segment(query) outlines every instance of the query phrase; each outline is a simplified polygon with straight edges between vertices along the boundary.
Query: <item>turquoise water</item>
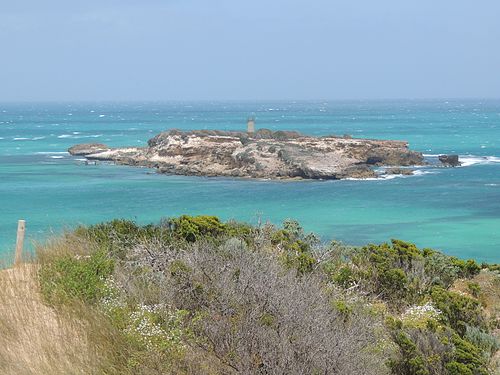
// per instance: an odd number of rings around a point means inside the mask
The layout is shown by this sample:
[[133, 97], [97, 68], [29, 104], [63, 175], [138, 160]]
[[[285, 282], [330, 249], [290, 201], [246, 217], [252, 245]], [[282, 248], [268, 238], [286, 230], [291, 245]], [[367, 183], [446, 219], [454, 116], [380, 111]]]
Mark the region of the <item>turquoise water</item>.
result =
[[[384, 241], [396, 237], [462, 257], [473, 257], [481, 261], [500, 262], [500, 101], [425, 101], [347, 102], [208, 103], [32, 104], [0, 104], [0, 246], [4, 258], [10, 257], [14, 246], [17, 219], [26, 218], [29, 240], [40, 241], [52, 233], [83, 223], [93, 223], [118, 217], [133, 219], [141, 223], [156, 222], [162, 217], [183, 214], [211, 214], [255, 223], [259, 220], [277, 223], [288, 217], [299, 219], [307, 230], [319, 232], [325, 240], [333, 238], [354, 244]], [[190, 129], [244, 129], [249, 114], [256, 114], [258, 127], [297, 130], [311, 135], [350, 134], [359, 137], [408, 140], [412, 148], [430, 155], [442, 153], [458, 153], [467, 166], [453, 169], [423, 168], [418, 176], [372, 181], [326, 181], [276, 182], [158, 175], [146, 169], [107, 165], [87, 166], [64, 151], [75, 143], [100, 142], [115, 146], [144, 145], [148, 139], [160, 131], [171, 128]]]

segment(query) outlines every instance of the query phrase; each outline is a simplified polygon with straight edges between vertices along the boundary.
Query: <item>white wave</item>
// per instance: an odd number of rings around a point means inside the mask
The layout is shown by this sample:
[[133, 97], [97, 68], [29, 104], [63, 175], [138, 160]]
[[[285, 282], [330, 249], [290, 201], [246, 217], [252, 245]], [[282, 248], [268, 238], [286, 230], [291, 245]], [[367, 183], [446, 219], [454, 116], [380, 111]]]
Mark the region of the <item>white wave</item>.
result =
[[438, 157], [443, 154], [423, 154], [424, 157]]
[[73, 134], [63, 134], [58, 136], [57, 138], [63, 139], [66, 138], [76, 139], [89, 138], [96, 138], [101, 137], [104, 135], [102, 134], [84, 135], [77, 135], [81, 133], [77, 132], [73, 132]]
[[96, 138], [101, 137], [104, 135], [102, 134], [95, 134], [93, 135], [83, 135], [75, 136], [71, 136], [71, 138], [75, 139], [92, 138]]
[[63, 156], [56, 155], [53, 155], [49, 156], [49, 158], [54, 159], [62, 159], [65, 157]]
[[483, 156], [467, 155], [459, 156], [459, 161], [461, 162], [461, 166], [464, 167], [475, 165], [479, 165], [492, 164], [500, 163], [500, 157], [492, 156]]
[[398, 178], [408, 178], [416, 176], [420, 176], [437, 173], [436, 171], [432, 170], [414, 170], [412, 175], [400, 174], [382, 174], [376, 177], [368, 178], [347, 178], [344, 180], [359, 181], [377, 181], [390, 180]]
[[431, 174], [435, 174], [439, 172], [431, 170], [430, 170], [414, 170], [413, 172], [413, 176], [419, 176]]
[[390, 175], [386, 175], [380, 176], [380, 179], [385, 180], [391, 180], [397, 178], [404, 178], [409, 177], [408, 175], [398, 174], [392, 174]]
[[3, 140], [4, 138], [5, 137], [0, 137], [0, 140]]
[[[12, 139], [16, 141], [28, 140], [32, 140], [34, 141], [39, 140], [47, 138], [43, 136], [41, 137], [35, 137], [31, 138], [23, 137], [16, 137]], [[5, 138], [0, 138], [0, 139], [4, 139]]]
[[343, 180], [356, 181], [378, 181], [395, 178], [396, 175], [391, 175], [391, 178], [384, 178], [381, 176], [382, 177], [370, 178], [346, 178]]
[[98, 116], [101, 118], [102, 118], [106, 116], [107, 115], [105, 115], [102, 114]]
[[389, 180], [397, 178], [401, 178], [408, 177], [410, 176], [399, 174], [393, 174], [389, 175], [381, 175], [377, 177], [367, 178], [345, 178], [345, 180], [356, 181], [376, 181]]
[[492, 183], [488, 183], [490, 184], [485, 184], [485, 186], [489, 186], [494, 187], [500, 186], [500, 184]]

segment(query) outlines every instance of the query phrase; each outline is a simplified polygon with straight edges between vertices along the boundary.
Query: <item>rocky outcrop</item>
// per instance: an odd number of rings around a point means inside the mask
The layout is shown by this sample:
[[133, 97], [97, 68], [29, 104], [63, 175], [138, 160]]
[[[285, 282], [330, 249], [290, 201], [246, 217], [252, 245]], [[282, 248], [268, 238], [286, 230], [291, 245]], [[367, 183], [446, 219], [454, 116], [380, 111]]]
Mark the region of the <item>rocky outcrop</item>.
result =
[[440, 155], [438, 158], [441, 163], [449, 167], [456, 167], [461, 165], [461, 163], [459, 160], [459, 156], [457, 155]]
[[413, 169], [403, 168], [393, 167], [395, 168], [389, 168], [385, 170], [385, 174], [388, 175], [404, 175], [406, 176], [415, 174]]
[[107, 145], [98, 143], [93, 143], [91, 144], [82, 144], [76, 145], [68, 149], [68, 152], [72, 155], [78, 155], [85, 156], [97, 153], [106, 151], [110, 149]]
[[82, 155], [89, 159], [110, 161], [121, 164], [155, 168], [162, 173], [186, 175], [242, 177], [272, 179], [324, 179], [369, 178], [376, 177], [377, 173], [373, 168], [379, 166], [407, 166], [424, 164], [424, 159], [421, 153], [409, 150], [407, 142], [401, 141], [374, 140], [332, 136], [313, 137], [290, 131], [273, 131], [261, 129], [251, 135], [244, 132], [209, 130], [187, 131], [172, 130], [161, 133], [148, 141], [148, 146], [141, 148], [110, 148], [104, 145], [77, 145], [68, 150], [73, 155]]

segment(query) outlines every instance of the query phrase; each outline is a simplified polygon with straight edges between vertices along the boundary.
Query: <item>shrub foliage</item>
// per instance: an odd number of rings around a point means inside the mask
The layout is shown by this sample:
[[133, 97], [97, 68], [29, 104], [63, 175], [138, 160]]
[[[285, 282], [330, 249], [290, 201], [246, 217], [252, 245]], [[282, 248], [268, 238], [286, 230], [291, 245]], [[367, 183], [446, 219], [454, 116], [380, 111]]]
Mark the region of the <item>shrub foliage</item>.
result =
[[69, 248], [75, 237], [84, 242], [89, 250], [84, 255], [66, 251], [44, 256], [39, 279], [46, 300], [56, 307], [76, 302], [91, 306], [104, 316], [128, 345], [129, 361], [124, 365], [133, 374], [301, 374], [490, 374], [489, 361], [500, 346], [491, 331], [492, 323], [479, 300], [482, 289], [472, 281], [468, 282], [470, 294], [456, 292], [452, 287], [458, 279], [472, 279], [486, 267], [471, 260], [463, 261], [429, 249], [419, 249], [413, 244], [395, 239], [388, 243], [353, 248], [336, 242], [324, 244], [314, 235], [306, 233], [296, 221], [286, 220], [281, 228], [268, 224], [255, 227], [241, 223], [220, 221], [216, 216], [183, 216], [164, 220], [158, 225], [140, 226], [124, 219], [78, 229], [66, 239]]

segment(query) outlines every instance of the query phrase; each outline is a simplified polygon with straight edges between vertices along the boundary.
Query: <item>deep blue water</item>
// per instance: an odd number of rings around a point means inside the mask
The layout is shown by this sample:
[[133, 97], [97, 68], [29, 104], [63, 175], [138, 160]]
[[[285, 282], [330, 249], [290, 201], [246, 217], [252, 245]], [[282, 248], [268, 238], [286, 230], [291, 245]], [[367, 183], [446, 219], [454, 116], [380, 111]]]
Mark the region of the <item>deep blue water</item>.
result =
[[[141, 223], [156, 222], [162, 217], [183, 214], [212, 214], [256, 223], [259, 219], [278, 223], [287, 218], [296, 218], [309, 230], [318, 232], [325, 239], [337, 239], [354, 244], [385, 241], [393, 237], [412, 241], [423, 247], [432, 247], [457, 256], [500, 262], [500, 101], [441, 101], [274, 102], [157, 103], [0, 104], [0, 253], [9, 258], [14, 245], [17, 219], [26, 218], [29, 240], [41, 241], [52, 233], [83, 223], [93, 223], [117, 217], [131, 218]], [[157, 175], [150, 170], [108, 165], [86, 166], [79, 160], [68, 155], [65, 150], [75, 143], [100, 142], [115, 146], [144, 145], [148, 139], [160, 131], [171, 128], [190, 129], [244, 129], [247, 117], [253, 114], [257, 116], [257, 127], [294, 130], [313, 135], [348, 134], [358, 137], [408, 140], [412, 148], [428, 154], [459, 153], [465, 166], [451, 169], [424, 168], [418, 176], [374, 181], [327, 181], [277, 182]]]

